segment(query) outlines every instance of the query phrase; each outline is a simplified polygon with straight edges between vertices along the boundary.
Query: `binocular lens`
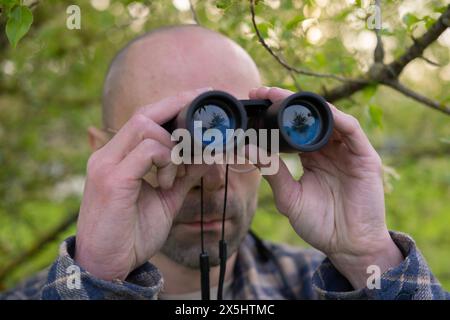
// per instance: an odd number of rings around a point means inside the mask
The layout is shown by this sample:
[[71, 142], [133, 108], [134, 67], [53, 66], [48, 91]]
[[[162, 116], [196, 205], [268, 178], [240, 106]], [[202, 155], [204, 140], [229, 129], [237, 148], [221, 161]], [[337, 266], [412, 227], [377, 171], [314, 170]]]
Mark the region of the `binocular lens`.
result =
[[301, 146], [313, 144], [321, 137], [322, 125], [323, 122], [317, 109], [311, 104], [303, 102], [302, 104], [294, 104], [287, 107], [283, 110], [282, 123], [285, 132], [290, 139], [290, 141], [296, 145]]
[[[233, 116], [226, 107], [215, 104], [205, 104], [207, 105], [200, 106], [194, 111], [193, 116], [193, 121], [201, 121], [201, 136], [196, 136], [197, 141], [201, 141], [204, 146], [211, 144], [216, 144], [225, 145], [227, 141], [226, 129], [236, 129], [236, 122]], [[222, 141], [215, 141], [216, 138], [212, 134], [211, 139], [205, 139], [205, 132], [210, 129], [216, 129], [220, 131], [222, 139]], [[195, 131], [196, 135], [200, 135], [200, 132], [196, 132]]]

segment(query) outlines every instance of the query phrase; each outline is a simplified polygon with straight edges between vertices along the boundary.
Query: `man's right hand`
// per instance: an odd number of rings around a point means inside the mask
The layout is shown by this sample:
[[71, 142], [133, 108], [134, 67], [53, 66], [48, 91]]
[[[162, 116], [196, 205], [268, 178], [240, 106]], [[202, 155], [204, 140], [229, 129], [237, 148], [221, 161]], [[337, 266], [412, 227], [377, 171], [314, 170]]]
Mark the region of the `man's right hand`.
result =
[[[75, 261], [82, 267], [95, 276], [105, 280], [125, 279], [129, 273], [150, 259], [164, 244], [171, 228], [173, 219], [181, 207], [187, 193], [198, 181], [205, 166], [188, 166], [182, 170], [183, 174], [177, 177], [178, 167], [171, 162], [171, 149], [174, 145], [169, 133], [160, 126], [177, 115], [183, 107], [201, 93], [212, 89], [205, 88], [186, 92], [139, 109], [108, 143], [93, 153], [88, 162], [86, 183], [78, 220], [76, 243]], [[153, 187], [142, 179], [154, 165], [157, 169], [158, 188]]]

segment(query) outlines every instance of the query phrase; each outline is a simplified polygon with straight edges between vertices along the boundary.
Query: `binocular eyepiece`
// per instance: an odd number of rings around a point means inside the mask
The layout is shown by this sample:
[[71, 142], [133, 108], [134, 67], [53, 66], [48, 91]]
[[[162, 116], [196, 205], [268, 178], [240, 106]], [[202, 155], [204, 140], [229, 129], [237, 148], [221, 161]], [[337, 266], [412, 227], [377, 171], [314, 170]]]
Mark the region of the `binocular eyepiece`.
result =
[[[194, 140], [201, 142], [203, 148], [213, 143], [221, 144], [224, 148], [229, 141], [226, 134], [227, 130], [268, 129], [278, 129], [280, 138], [279, 145], [279, 152], [309, 152], [319, 150], [329, 141], [333, 128], [333, 119], [331, 111], [324, 98], [311, 92], [299, 92], [278, 101], [272, 102], [268, 100], [239, 100], [224, 91], [208, 91], [196, 97], [193, 101], [183, 108], [176, 118], [163, 126], [170, 132], [178, 128], [183, 128], [189, 131]], [[222, 141], [205, 140], [201, 135], [209, 129], [216, 129], [220, 131], [223, 137]], [[201, 121], [201, 130], [195, 130], [196, 121]]]

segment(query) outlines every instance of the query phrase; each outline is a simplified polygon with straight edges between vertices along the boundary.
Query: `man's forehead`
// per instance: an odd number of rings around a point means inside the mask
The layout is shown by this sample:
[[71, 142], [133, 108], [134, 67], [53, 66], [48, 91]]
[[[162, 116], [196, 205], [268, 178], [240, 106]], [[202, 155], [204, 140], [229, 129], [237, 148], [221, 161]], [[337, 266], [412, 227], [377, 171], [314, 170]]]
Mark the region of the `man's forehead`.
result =
[[231, 40], [217, 33], [197, 27], [187, 27], [177, 31], [163, 31], [135, 42], [127, 49], [119, 65], [110, 74], [117, 79], [109, 79], [111, 84], [115, 86], [114, 90], [107, 90], [108, 94], [115, 96], [106, 99], [114, 110], [114, 122], [122, 124], [133, 114], [136, 109], [144, 105], [150, 104], [168, 96], [174, 95], [181, 91], [190, 90], [203, 87], [212, 87], [218, 90], [224, 90], [240, 98], [247, 98], [248, 90], [260, 84], [259, 73], [253, 61], [245, 51]]

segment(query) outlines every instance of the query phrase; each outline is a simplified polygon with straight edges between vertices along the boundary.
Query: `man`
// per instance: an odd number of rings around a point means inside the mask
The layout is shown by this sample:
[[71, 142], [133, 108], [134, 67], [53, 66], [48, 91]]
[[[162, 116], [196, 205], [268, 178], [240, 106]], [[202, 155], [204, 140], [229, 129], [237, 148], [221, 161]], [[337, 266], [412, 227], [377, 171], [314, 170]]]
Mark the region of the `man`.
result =
[[[262, 87], [260, 77], [254, 62], [242, 48], [224, 36], [197, 26], [179, 26], [156, 30], [131, 42], [113, 59], [104, 84], [103, 111], [104, 129], [89, 128], [89, 135], [93, 153], [88, 162], [85, 189], [80, 210], [76, 237], [69, 238], [61, 246], [59, 256], [43, 279], [35, 278], [19, 288], [6, 294], [5, 298], [69, 299], [200, 299], [199, 253], [200, 249], [200, 180], [202, 176], [205, 196], [205, 246], [210, 255], [212, 298], [216, 296], [219, 271], [218, 243], [220, 236], [224, 186], [224, 165], [174, 165], [169, 155], [174, 143], [161, 125], [175, 116], [182, 108], [199, 94], [212, 88], [228, 92], [237, 97], [277, 100], [287, 97], [292, 93], [283, 89]], [[227, 219], [225, 223], [225, 238], [229, 244], [224, 296], [228, 299], [368, 299], [444, 299], [448, 297], [430, 271], [412, 239], [401, 233], [389, 232], [386, 226], [381, 160], [360, 127], [356, 119], [331, 106], [336, 129], [329, 144], [320, 151], [301, 155], [304, 173], [299, 181], [294, 180], [282, 160], [277, 174], [265, 176], [271, 186], [278, 210], [288, 218], [297, 234], [317, 250], [306, 250], [268, 243], [248, 232], [257, 204], [257, 194], [260, 178], [258, 169], [243, 174], [230, 170], [228, 184]], [[381, 274], [380, 288], [367, 287], [367, 267], [377, 265]], [[73, 266], [81, 270], [80, 287], [67, 286]]]

